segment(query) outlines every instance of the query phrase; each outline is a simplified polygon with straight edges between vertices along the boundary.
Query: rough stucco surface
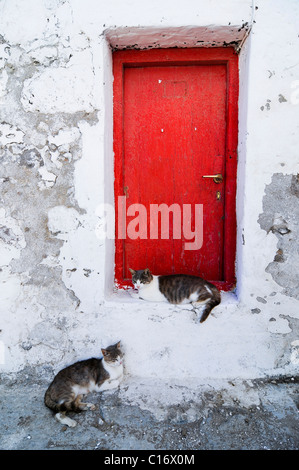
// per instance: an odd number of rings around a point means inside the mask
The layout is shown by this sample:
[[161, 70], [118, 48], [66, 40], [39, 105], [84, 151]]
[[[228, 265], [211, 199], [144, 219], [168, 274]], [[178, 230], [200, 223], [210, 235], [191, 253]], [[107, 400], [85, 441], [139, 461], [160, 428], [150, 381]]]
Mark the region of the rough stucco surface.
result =
[[263, 201], [263, 214], [259, 217], [259, 222], [261, 226], [267, 233], [271, 232], [275, 234], [277, 238], [277, 249], [273, 261], [267, 266], [266, 271], [270, 273], [275, 281], [284, 288], [282, 292], [286, 295], [293, 297], [299, 300], [299, 245], [298, 247], [299, 231], [298, 223], [299, 217], [299, 182], [298, 175], [292, 175], [274, 174], [271, 183], [266, 187], [265, 194]]
[[[29, 360], [34, 362], [39, 356], [35, 348], [43, 344], [51, 358], [51, 350], [56, 360], [64, 355], [63, 348], [69, 349], [66, 330], [77, 323], [70, 319], [69, 313], [77, 310], [81, 302], [72, 288], [71, 278], [78, 269], [84, 278], [91, 271], [88, 266], [79, 268], [75, 250], [63, 256], [68, 262], [64, 269], [59, 262], [59, 253], [69, 251], [62, 246], [69, 244], [70, 233], [78, 238], [79, 229], [87, 224], [84, 207], [79, 207], [74, 185], [76, 163], [82, 156], [82, 126], [86, 125], [92, 128], [98, 121], [98, 104], [94, 90], [95, 76], [93, 68], [92, 54], [87, 35], [81, 32], [75, 37], [69, 32], [70, 8], [62, 2], [28, 2], [25, 9], [17, 8], [20, 15], [17, 19], [11, 3], [1, 2], [2, 21], [1, 52], [1, 131], [0, 135], [1, 151], [1, 209], [0, 213], [1, 285], [1, 305], [5, 320], [5, 326], [1, 325], [5, 337], [6, 361], [11, 351], [17, 349], [21, 353], [18, 362], [24, 363], [23, 353], [32, 354]], [[19, 30], [18, 25], [23, 18], [27, 27]], [[17, 362], [8, 366], [14, 368]], [[15, 331], [16, 324], [20, 330]]]
[[[185, 378], [258, 377], [270, 374], [295, 374], [299, 368], [298, 301], [298, 187], [296, 177], [299, 170], [297, 158], [298, 140], [298, 29], [295, 23], [299, 4], [294, 0], [256, 2], [254, 11], [250, 0], [204, 1], [191, 1], [188, 8], [183, 10], [179, 1], [155, 0], [146, 4], [132, 0], [124, 10], [122, 2], [52, 0], [19, 2], [1, 0], [0, 5], [0, 94], [1, 106], [0, 129], [0, 367], [7, 372], [27, 369], [39, 374], [58, 369], [75, 360], [99, 354], [100, 348], [121, 339], [126, 355], [126, 372], [134, 376]], [[231, 44], [235, 47], [244, 39], [251, 26], [253, 30], [240, 51], [239, 156], [237, 212], [238, 221], [237, 272], [238, 279], [236, 295], [228, 293], [205, 324], [199, 325], [192, 309], [132, 301], [126, 293], [113, 295], [113, 241], [98, 239], [95, 228], [102, 222], [97, 208], [104, 202], [113, 202], [113, 182], [112, 83], [111, 50], [118, 47], [125, 48], [216, 46]], [[285, 225], [289, 232], [282, 234], [276, 227]]]

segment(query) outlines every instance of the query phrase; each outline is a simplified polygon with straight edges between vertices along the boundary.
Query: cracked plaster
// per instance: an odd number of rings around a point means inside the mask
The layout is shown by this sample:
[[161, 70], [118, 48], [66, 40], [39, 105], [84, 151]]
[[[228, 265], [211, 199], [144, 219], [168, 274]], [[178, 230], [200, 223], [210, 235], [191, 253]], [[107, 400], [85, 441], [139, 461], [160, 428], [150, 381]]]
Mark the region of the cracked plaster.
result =
[[[259, 263], [252, 256], [251, 239], [255, 247], [264, 243], [265, 230], [253, 226], [257, 210], [251, 200], [261, 205], [265, 185], [282, 161], [282, 150], [272, 138], [251, 143], [252, 136], [259, 133], [251, 127], [259, 115], [259, 130], [269, 136], [269, 123], [286, 122], [291, 103], [287, 80], [293, 71], [278, 70], [278, 66], [287, 68], [297, 56], [292, 44], [293, 31], [287, 16], [292, 8], [284, 8], [288, 30], [289, 55], [276, 48], [267, 31], [279, 32], [280, 14], [266, 3], [253, 26], [252, 1], [228, 0], [228, 4], [219, 8], [219, 2], [192, 2], [191, 8], [183, 12], [167, 0], [151, 2], [142, 6], [136, 1], [124, 12], [119, 1], [108, 4], [91, 0], [85, 2], [60, 0], [28, 1], [25, 8], [12, 0], [0, 3], [0, 96], [1, 104], [0, 149], [1, 169], [0, 224], [0, 280], [1, 340], [6, 344], [4, 369], [13, 370], [32, 365], [56, 367], [99, 352], [100, 347], [122, 339], [126, 353], [127, 370], [138, 376], [208, 377], [262, 376], [267, 372], [293, 372], [297, 357], [295, 289], [273, 271], [269, 264], [277, 239], [274, 233], [269, 233], [263, 253], [258, 247]], [[200, 330], [189, 310], [162, 305], [134, 304], [125, 296], [107, 300], [105, 285], [113, 269], [113, 247], [96, 238], [95, 229], [98, 223], [97, 208], [103, 201], [113, 201], [112, 106], [111, 48], [185, 47], [241, 44], [250, 23], [254, 32], [240, 54], [241, 93], [240, 114], [240, 141], [240, 169], [245, 161], [255, 180], [253, 192], [245, 177], [238, 183], [245, 184], [244, 219], [239, 215], [244, 251], [238, 258], [241, 271], [238, 296], [224, 296], [222, 304]], [[262, 86], [253, 93], [252, 84], [261, 80], [269, 93], [261, 93]], [[278, 214], [289, 224], [290, 210], [289, 205]], [[293, 163], [285, 157], [284, 170], [293, 173]], [[255, 162], [256, 149], [266, 155], [269, 166], [259, 155]], [[294, 146], [295, 137], [293, 131], [287, 145]], [[272, 280], [265, 279], [265, 268], [271, 271]], [[268, 185], [264, 202], [268, 204], [270, 187]], [[205, 362], [194, 361], [194, 355], [205, 358]], [[246, 79], [253, 69], [260, 74]], [[289, 248], [279, 247], [285, 257]], [[278, 79], [284, 74], [284, 81], [282, 87]], [[247, 93], [250, 99], [246, 110]]]
[[270, 273], [275, 281], [283, 288], [283, 294], [299, 299], [299, 252], [298, 248], [299, 230], [298, 224], [299, 216], [298, 191], [298, 175], [285, 175], [277, 173], [272, 176], [272, 181], [266, 188], [263, 200], [263, 212], [259, 218], [259, 223], [262, 229], [268, 233], [272, 232], [277, 238], [277, 250], [273, 260], [267, 267], [266, 272]]
[[[3, 330], [5, 341], [8, 345], [6, 355], [12, 355], [18, 363], [21, 352], [27, 351], [27, 361], [34, 360], [38, 350], [53, 348], [49, 353], [51, 358], [61, 359], [65, 353], [61, 350], [61, 343], [65, 346], [70, 343], [66, 333], [59, 333], [59, 312], [73, 312], [81, 304], [71, 287], [67, 287], [61, 278], [63, 270], [59, 256], [63, 244], [69, 242], [67, 233], [71, 230], [73, 220], [65, 218], [65, 213], [78, 214], [82, 226], [82, 210], [78, 209], [73, 182], [76, 161], [81, 158], [82, 140], [79, 123], [84, 121], [91, 127], [97, 124], [98, 105], [94, 88], [95, 75], [89, 43], [84, 34], [80, 34], [70, 46], [70, 37], [55, 34], [65, 23], [57, 21], [40, 21], [39, 13], [45, 12], [41, 4], [32, 13], [33, 22], [38, 24], [34, 32], [24, 28], [19, 42], [13, 35], [19, 31], [13, 29], [12, 21], [6, 29], [9, 40], [1, 36], [0, 86], [1, 112], [0, 150], [1, 166], [1, 189], [0, 210], [1, 218], [0, 241], [1, 269], [0, 273], [1, 309], [9, 317]], [[63, 224], [66, 236], [61, 238], [51, 231], [51, 215], [56, 207], [65, 209]], [[13, 332], [13, 325], [16, 315], [24, 317], [22, 327], [17, 334], [19, 342]], [[49, 9], [58, 7], [59, 15], [64, 7], [58, 3]], [[29, 3], [26, 18], [33, 3]], [[5, 4], [5, 14], [11, 5]], [[14, 348], [17, 343], [21, 346], [19, 350]]]

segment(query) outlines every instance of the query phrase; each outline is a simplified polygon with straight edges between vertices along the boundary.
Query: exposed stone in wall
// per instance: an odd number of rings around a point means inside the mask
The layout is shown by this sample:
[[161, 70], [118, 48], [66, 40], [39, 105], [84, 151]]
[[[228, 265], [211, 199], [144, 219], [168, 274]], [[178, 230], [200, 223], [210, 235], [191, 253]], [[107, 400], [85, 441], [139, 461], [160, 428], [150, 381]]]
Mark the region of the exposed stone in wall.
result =
[[299, 229], [298, 225], [299, 215], [299, 179], [298, 175], [284, 175], [280, 173], [273, 174], [271, 183], [266, 186], [265, 193], [263, 200], [263, 212], [259, 217], [259, 223], [262, 229], [268, 233], [272, 232], [277, 238], [277, 251], [273, 255], [273, 261], [267, 266], [266, 271], [271, 274], [273, 278], [283, 289], [284, 294], [295, 298], [299, 300], [299, 251], [298, 247]]

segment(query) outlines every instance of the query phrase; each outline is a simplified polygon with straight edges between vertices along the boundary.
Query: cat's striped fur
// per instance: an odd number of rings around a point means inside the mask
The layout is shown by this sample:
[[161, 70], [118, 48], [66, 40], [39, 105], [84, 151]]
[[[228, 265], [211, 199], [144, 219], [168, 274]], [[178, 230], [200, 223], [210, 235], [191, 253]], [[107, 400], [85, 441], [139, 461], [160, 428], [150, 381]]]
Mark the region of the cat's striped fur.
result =
[[109, 346], [105, 349], [102, 348], [103, 358], [92, 358], [74, 363], [58, 372], [49, 386], [45, 394], [44, 399], [45, 405], [56, 413], [55, 416], [58, 421], [71, 427], [77, 425], [75, 421], [66, 416], [66, 413], [70, 411], [78, 412], [89, 409], [95, 409], [95, 405], [88, 403], [81, 403], [82, 396], [93, 391], [99, 392], [117, 387], [122, 379], [123, 373], [123, 367], [122, 360], [123, 354], [120, 348], [120, 341], [114, 345]]
[[153, 301], [167, 301], [173, 304], [178, 304], [191, 303], [196, 307], [203, 307], [200, 322], [205, 321], [213, 308], [221, 302], [221, 296], [219, 290], [211, 283], [197, 276], [193, 276], [184, 274], [162, 275], [153, 275], [149, 269], [141, 270], [134, 270], [130, 268], [132, 276], [132, 280], [134, 287], [138, 289], [138, 293], [136, 297], [146, 300]]

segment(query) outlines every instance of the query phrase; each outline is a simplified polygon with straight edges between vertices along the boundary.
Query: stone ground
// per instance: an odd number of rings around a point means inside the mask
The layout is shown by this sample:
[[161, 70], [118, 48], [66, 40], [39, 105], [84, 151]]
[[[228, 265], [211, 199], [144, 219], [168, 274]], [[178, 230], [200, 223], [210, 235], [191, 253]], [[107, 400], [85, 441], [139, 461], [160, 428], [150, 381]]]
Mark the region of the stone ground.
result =
[[44, 380], [35, 381], [33, 374], [20, 373], [12, 377], [2, 377], [0, 388], [0, 450], [175, 450], [180, 451], [215, 450], [299, 450], [299, 377], [286, 377], [249, 380], [227, 381], [215, 381], [207, 384], [190, 381], [183, 384], [172, 380], [167, 382], [151, 379], [139, 379], [127, 377], [118, 390], [91, 394], [87, 401], [97, 404], [97, 410], [83, 412], [79, 414], [70, 414], [78, 423], [75, 428], [68, 428], [55, 420], [51, 411], [44, 406], [43, 398], [48, 382]]

